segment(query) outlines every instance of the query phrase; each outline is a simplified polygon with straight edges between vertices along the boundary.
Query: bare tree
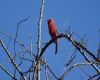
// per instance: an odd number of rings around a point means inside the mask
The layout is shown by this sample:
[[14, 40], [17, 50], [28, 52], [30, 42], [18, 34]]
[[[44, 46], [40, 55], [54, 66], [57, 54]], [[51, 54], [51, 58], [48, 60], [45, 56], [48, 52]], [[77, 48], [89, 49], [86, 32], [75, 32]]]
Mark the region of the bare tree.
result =
[[[10, 63], [7, 63], [12, 65], [13, 73], [12, 73], [8, 70], [1, 64], [0, 63], [0, 68], [9, 76], [10, 76], [12, 80], [41, 80], [41, 69], [43, 69], [44, 74], [45, 72], [44, 80], [54, 80], [52, 79], [59, 80], [67, 80], [65, 79], [67, 75], [67, 74], [73, 70], [74, 68], [78, 67], [84, 74], [88, 76], [88, 80], [100, 80], [100, 59], [93, 54], [90, 50], [89, 51], [86, 45], [86, 42], [84, 42], [84, 38], [80, 38], [81, 41], [78, 41], [73, 38], [73, 34], [70, 30], [70, 26], [68, 29], [64, 29], [65, 32], [58, 35], [55, 39], [51, 40], [50, 40], [41, 48], [41, 30], [42, 26], [41, 28], [43, 14], [44, 2], [44, 0], [42, 0], [41, 3], [40, 13], [38, 25], [38, 33], [37, 50], [37, 55], [34, 54], [32, 50], [32, 42], [30, 48], [27, 47], [21, 42], [17, 39], [19, 30], [20, 23], [21, 24], [26, 21], [30, 18], [30, 16], [18, 22], [17, 25], [16, 30], [15, 37], [13, 37], [6, 33], [7, 32], [0, 31], [3, 35], [7, 37], [7, 39], [10, 39], [13, 45], [13, 50], [12, 52], [8, 49], [6, 44], [5, 43], [1, 37], [0, 40], [0, 45], [5, 52], [5, 55], [7, 55], [9, 60], [8, 62]], [[46, 59], [42, 57], [44, 54], [46, 50], [49, 46], [53, 44], [53, 42], [57, 39], [62, 39], [60, 38], [64, 39], [64, 37], [66, 41], [69, 41], [73, 47], [73, 53], [67, 60], [66, 64], [64, 63], [62, 64], [65, 64], [63, 69], [60, 75], [58, 76], [57, 77], [57, 73], [52, 70]], [[92, 66], [92, 68], [95, 72], [94, 71], [94, 75], [89, 74], [86, 70], [81, 67], [85, 67], [86, 66]], [[75, 60], [75, 58], [78, 56], [75, 54], [79, 54], [79, 52], [82, 57], [83, 55], [84, 61], [82, 62], [77, 63]], [[29, 64], [28, 68], [23, 70], [20, 68], [25, 66], [25, 64]], [[21, 48], [20, 51], [17, 51], [18, 46], [19, 47]], [[0, 53], [2, 53], [1, 50]], [[17, 61], [18, 59], [19, 61], [19, 62]], [[99, 51], [98, 54], [99, 56]], [[80, 79], [82, 80], [82, 78]], [[12, 55], [13, 54], [15, 55]], [[30, 57], [27, 57], [28, 56]]]

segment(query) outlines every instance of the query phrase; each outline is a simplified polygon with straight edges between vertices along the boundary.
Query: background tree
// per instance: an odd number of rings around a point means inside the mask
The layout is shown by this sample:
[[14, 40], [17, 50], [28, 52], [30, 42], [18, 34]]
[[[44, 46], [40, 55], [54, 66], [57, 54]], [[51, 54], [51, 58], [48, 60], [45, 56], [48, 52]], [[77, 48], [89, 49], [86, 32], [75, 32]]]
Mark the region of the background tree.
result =
[[[95, 13], [91, 13], [91, 11], [94, 12], [95, 9], [95, 12], [100, 13], [98, 10], [98, 3], [99, 3], [99, 1], [94, 1], [94, 2], [90, 1], [88, 2], [86, 1], [85, 2], [83, 1], [81, 2], [77, 0], [75, 3], [74, 2], [67, 1], [65, 0], [63, 2], [57, 1], [57, 4], [55, 4], [54, 0], [51, 0], [51, 1], [44, 1], [44, 0], [41, 1], [11, 1], [11, 2], [3, 1], [0, 4], [5, 4], [5, 7], [4, 8], [1, 8], [2, 10], [5, 10], [1, 12], [1, 16], [7, 16], [7, 18], [3, 19], [3, 17], [1, 17], [2, 22], [0, 22], [0, 25], [3, 25], [4, 26], [3, 23], [6, 23], [6, 26], [12, 26], [12, 27], [0, 27], [0, 68], [1, 68], [1, 72], [0, 73], [1, 75], [0, 76], [4, 80], [66, 80], [67, 78], [69, 80], [81, 79], [81, 80], [84, 79], [85, 80], [99, 80], [100, 79], [100, 61], [98, 55], [99, 54], [99, 48], [98, 49], [96, 48], [99, 43], [95, 41], [95, 40], [99, 40], [95, 38], [99, 36], [94, 36], [94, 41], [91, 41], [93, 34], [97, 34], [95, 33], [97, 29], [96, 27], [93, 27], [96, 24], [97, 25], [100, 18], [99, 17], [95, 19]], [[48, 32], [47, 21], [51, 16], [54, 16], [55, 24], [57, 26], [59, 32], [59, 36], [52, 40], [50, 40], [50, 37]], [[59, 38], [59, 42], [58, 45], [59, 45], [57, 55], [55, 55], [55, 47], [53, 43], [56, 39]], [[67, 16], [67, 22], [63, 20], [65, 20], [65, 17], [66, 15], [69, 15], [69, 16]], [[90, 27], [87, 27], [87, 24], [90, 26], [90, 24], [91, 24], [91, 30], [88, 30], [88, 28], [90, 29]], [[87, 35], [86, 36], [83, 29], [87, 29], [85, 31], [87, 31]], [[78, 21], [78, 23], [79, 25], [77, 25], [77, 22], [73, 23], [73, 20], [76, 19], [75, 21]], [[76, 14], [79, 9], [80, 15], [78, 15]], [[85, 19], [86, 21], [90, 21], [91, 23], [88, 23], [86, 24]], [[71, 28], [68, 22], [71, 21]], [[24, 17], [23, 19], [19, 20], [20, 17]], [[86, 24], [86, 27], [84, 27], [83, 23]], [[8, 24], [6, 21], [9, 21], [10, 24]], [[83, 8], [84, 5], [86, 6], [84, 7], [85, 9], [80, 9]], [[92, 8], [91, 7], [95, 8], [93, 10], [91, 10]], [[84, 14], [81, 13], [81, 11], [84, 12]], [[14, 27], [15, 26], [15, 23], [18, 26]], [[73, 4], [73, 6], [70, 5], [68, 4]], [[1, 7], [3, 7], [4, 5], [1, 5]], [[70, 13], [73, 13], [73, 14], [69, 15]], [[92, 19], [94, 20], [92, 24]], [[19, 6], [16, 6], [17, 3]], [[81, 18], [81, 15], [83, 15], [82, 18]], [[83, 37], [81, 37], [82, 35], [84, 35]], [[26, 16], [28, 15], [28, 17], [25, 17]], [[78, 20], [81, 19], [82, 21]], [[60, 25], [64, 24], [63, 26]], [[90, 32], [92, 35], [89, 34]], [[13, 5], [10, 5], [10, 4], [13, 4]], [[36, 6], [39, 6], [36, 8]], [[70, 9], [70, 7], [73, 9]], [[43, 13], [43, 10], [44, 10], [44, 13]], [[74, 11], [74, 10], [77, 10], [77, 11]], [[12, 13], [12, 11], [15, 13]], [[89, 13], [86, 13], [86, 12], [89, 12]], [[91, 16], [91, 14], [94, 14]], [[72, 24], [75, 24], [75, 25], [72, 25]], [[80, 27], [80, 25], [83, 27]], [[72, 27], [75, 26], [75, 28]], [[79, 26], [79, 27], [76, 27], [76, 26]], [[27, 5], [29, 5], [28, 7]], [[67, 11], [66, 9], [68, 9]], [[72, 12], [71, 10], [73, 10]], [[91, 14], [89, 14], [90, 12]], [[97, 16], [99, 16], [96, 14]], [[16, 22], [17, 20], [18, 22]], [[66, 23], [64, 24], [64, 22]], [[79, 32], [77, 32], [79, 30]], [[88, 8], [88, 11], [87, 11]], [[40, 15], [39, 12], [40, 12]], [[75, 17], [75, 18], [72, 17]], [[8, 20], [11, 19], [11, 20]], [[97, 21], [94, 21], [97, 20]], [[66, 7], [66, 9], [65, 8]], [[88, 41], [87, 40], [88, 39]], [[98, 52], [97, 51], [98, 50]]]

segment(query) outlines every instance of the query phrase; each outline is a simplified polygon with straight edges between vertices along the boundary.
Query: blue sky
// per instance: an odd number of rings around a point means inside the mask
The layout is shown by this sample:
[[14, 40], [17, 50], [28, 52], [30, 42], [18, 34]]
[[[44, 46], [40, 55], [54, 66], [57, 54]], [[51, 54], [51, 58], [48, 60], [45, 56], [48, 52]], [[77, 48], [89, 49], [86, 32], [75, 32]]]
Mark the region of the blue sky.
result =
[[[100, 0], [45, 0], [44, 9], [43, 19], [42, 24], [42, 40], [41, 47], [45, 46], [42, 43], [48, 42], [50, 39], [49, 33], [48, 32], [47, 21], [49, 18], [53, 18], [55, 20], [55, 24], [59, 32], [59, 33], [63, 32], [63, 28], [70, 26], [71, 26], [71, 31], [75, 32], [75, 34], [74, 38], [79, 41], [81, 40], [75, 35], [77, 34], [82, 37], [84, 37], [84, 35], [88, 35], [86, 37], [88, 40], [87, 46], [88, 44], [87, 48], [96, 54], [98, 46], [99, 35], [98, 34], [98, 30], [100, 27]], [[41, 0], [8, 0], [0, 0], [0, 30], [1, 30], [8, 33], [9, 35], [14, 36], [15, 34], [17, 23], [22, 20], [29, 16], [31, 17], [25, 22], [20, 25], [19, 31], [18, 40], [22, 42], [27, 46], [29, 46], [31, 42], [30, 43], [29, 35], [32, 35], [33, 51], [36, 54], [37, 45], [36, 47], [37, 38], [37, 32], [40, 10]], [[50, 45], [50, 47], [48, 48], [43, 56], [51, 67], [57, 74], [59, 76], [61, 72], [66, 61], [70, 55], [70, 53], [73, 49], [71, 48], [73, 48], [70, 43], [65, 41], [65, 39], [61, 39], [60, 41], [59, 39], [59, 47], [58, 54], [54, 56], [54, 52], [55, 48], [54, 44]], [[79, 68], [77, 68], [72, 71], [66, 77], [66, 79], [71, 80], [75, 80], [79, 79], [81, 75], [83, 75], [85, 76]], [[9, 40], [0, 33], [0, 38], [2, 38], [6, 45], [8, 45], [11, 52], [12, 50], [10, 47], [13, 47], [13, 45], [10, 46], [9, 44]], [[0, 57], [0, 63], [2, 64], [7, 60], [7, 56], [3, 53], [0, 52], [0, 55], [4, 57]], [[80, 61], [84, 61], [84, 59], [78, 52], [77, 55], [76, 62]], [[8, 80], [8, 75], [7, 77], [3, 77], [0, 75], [0, 79], [1, 78], [5, 78], [1, 80]], [[5, 73], [0, 70], [0, 74], [2, 74], [4, 76], [6, 76]], [[67, 77], [71, 75], [72, 73], [73, 75], [73, 77]], [[95, 72], [91, 71], [87, 71], [90, 72], [92, 74]], [[8, 65], [5, 65], [9, 70], [11, 68], [6, 66]], [[84, 79], [84, 80], [88, 78], [86, 77], [82, 78]], [[86, 68], [89, 69], [90, 66]], [[2, 50], [1, 48], [0, 46], [0, 50]]]

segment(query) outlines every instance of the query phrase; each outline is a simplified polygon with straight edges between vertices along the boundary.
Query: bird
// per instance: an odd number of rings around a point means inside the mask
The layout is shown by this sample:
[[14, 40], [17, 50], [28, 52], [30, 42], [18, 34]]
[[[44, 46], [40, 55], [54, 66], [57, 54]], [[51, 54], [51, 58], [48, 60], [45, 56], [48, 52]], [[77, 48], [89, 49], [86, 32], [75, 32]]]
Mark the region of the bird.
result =
[[[48, 21], [48, 27], [49, 33], [51, 37], [52, 41], [54, 39], [55, 39], [59, 34], [56, 27], [54, 23], [54, 21], [52, 18], [48, 19], [47, 23]], [[54, 40], [55, 46], [55, 54], [57, 54], [58, 48], [58, 39], [57, 39], [55, 40]]]

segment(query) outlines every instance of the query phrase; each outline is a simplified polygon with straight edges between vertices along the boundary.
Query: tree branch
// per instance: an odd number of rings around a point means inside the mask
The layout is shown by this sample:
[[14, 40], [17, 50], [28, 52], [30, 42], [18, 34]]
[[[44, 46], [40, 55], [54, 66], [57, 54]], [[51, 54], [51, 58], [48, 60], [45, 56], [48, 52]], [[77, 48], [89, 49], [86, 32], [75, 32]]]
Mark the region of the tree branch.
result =
[[22, 72], [14, 61], [14, 60], [11, 55], [11, 54], [6, 47], [1, 39], [0, 38], [0, 43], [3, 48], [8, 56], [10, 60], [13, 65], [17, 70], [23, 79], [26, 80], [26, 79]]
[[[73, 46], [74, 44], [74, 46], [83, 56], [90, 64], [91, 62], [88, 58], [84, 53], [83, 50], [84, 50], [93, 58], [97, 61], [99, 62], [99, 60], [92, 54], [94, 53], [92, 53], [86, 48], [75, 40], [71, 38], [72, 37], [67, 34], [66, 35], [64, 34], [60, 34], [59, 36], [54, 39], [49, 41], [44, 47], [41, 52], [39, 57], [36, 58], [37, 61], [41, 56], [42, 56], [44, 52], [48, 47], [48, 46], [54, 42], [57, 38], [63, 38], [63, 37], [70, 41], [72, 44]], [[95, 64], [91, 64], [93, 67], [97, 72], [98, 73], [100, 73], [100, 71], [96, 66]], [[82, 48], [82, 49], [81, 50], [81, 48]]]
[[[33, 60], [35, 60], [35, 56], [36, 57], [30, 50], [25, 47], [25, 45], [17, 40], [16, 41], [17, 45], [18, 44], [23, 48], [29, 53]], [[15, 38], [12, 37], [5, 32], [1, 31], [0, 30], [1, 33], [10, 39], [14, 41], [15, 41]]]
[[[38, 26], [38, 36], [37, 49], [37, 56], [39, 57], [41, 49], [41, 30], [42, 20], [43, 14], [44, 4], [44, 0], [41, 1], [40, 14]], [[37, 63], [38, 63], [37, 66], [37, 80], [40, 80], [40, 60], [38, 60]]]
[[12, 79], [17, 80], [15, 77], [13, 77], [11, 73], [10, 73], [0, 64], [1, 69], [11, 77]]
[[83, 66], [87, 65], [96, 64], [92, 62], [90, 63], [78, 63], [73, 65], [68, 69], [66, 69], [63, 73], [60, 78], [62, 80], [66, 74], [74, 68], [78, 66], [80, 66], [85, 65]]
[[67, 34], [60, 34], [59, 36], [52, 40], [51, 40], [45, 45], [40, 54], [39, 57], [35, 58], [37, 59], [41, 57], [50, 44], [51, 44], [57, 39], [65, 37], [63, 38], [65, 38], [73, 44], [71, 45], [74, 45], [78, 50], [80, 52], [79, 50], [83, 49], [85, 51], [93, 58], [97, 61], [100, 62], [95, 56], [93, 53], [92, 53], [86, 48], [78, 42], [75, 40], [71, 38], [72, 37]]

